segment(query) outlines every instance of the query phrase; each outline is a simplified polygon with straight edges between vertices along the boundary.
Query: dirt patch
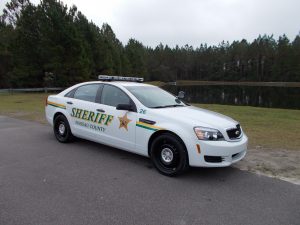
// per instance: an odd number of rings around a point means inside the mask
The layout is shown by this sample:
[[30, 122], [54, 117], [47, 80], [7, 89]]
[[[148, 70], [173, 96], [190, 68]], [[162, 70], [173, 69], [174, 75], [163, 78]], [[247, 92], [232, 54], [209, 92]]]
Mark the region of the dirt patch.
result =
[[294, 151], [283, 149], [269, 149], [258, 146], [255, 148], [249, 149], [247, 154], [245, 158], [241, 161], [235, 164], [234, 166], [242, 170], [245, 170], [259, 174], [277, 178], [300, 185], [300, 151]]

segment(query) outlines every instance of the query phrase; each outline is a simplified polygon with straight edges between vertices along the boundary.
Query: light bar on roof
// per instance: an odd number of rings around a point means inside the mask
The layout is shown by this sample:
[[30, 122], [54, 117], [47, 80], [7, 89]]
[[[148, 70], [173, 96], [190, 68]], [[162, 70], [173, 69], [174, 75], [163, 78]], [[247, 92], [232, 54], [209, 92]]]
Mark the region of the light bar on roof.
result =
[[144, 78], [132, 77], [115, 76], [101, 75], [99, 75], [98, 78], [99, 80], [104, 81], [123, 81], [138, 82], [143, 82], [144, 80]]

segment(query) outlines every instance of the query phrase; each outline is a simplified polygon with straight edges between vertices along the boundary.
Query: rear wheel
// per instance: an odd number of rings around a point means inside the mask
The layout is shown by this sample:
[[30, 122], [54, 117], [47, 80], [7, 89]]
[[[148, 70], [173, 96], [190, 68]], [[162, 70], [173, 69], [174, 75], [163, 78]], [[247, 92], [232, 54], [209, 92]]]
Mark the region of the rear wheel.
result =
[[53, 127], [55, 136], [58, 141], [64, 143], [70, 142], [74, 139], [74, 135], [73, 137], [67, 118], [63, 115], [58, 115], [54, 120], [54, 125]]
[[161, 174], [169, 176], [175, 176], [180, 174], [189, 168], [188, 161], [188, 157], [186, 149], [184, 145], [180, 139], [174, 135], [166, 133], [159, 136], [154, 140], [151, 146], [151, 150], [150, 152], [152, 161], [155, 167]]

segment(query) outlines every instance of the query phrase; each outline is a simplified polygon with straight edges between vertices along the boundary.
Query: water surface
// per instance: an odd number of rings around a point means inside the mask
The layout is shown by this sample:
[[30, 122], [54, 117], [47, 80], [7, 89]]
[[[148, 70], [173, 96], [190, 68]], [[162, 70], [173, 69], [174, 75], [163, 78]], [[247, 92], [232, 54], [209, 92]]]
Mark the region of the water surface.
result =
[[278, 108], [295, 109], [300, 109], [300, 87], [279, 87], [257, 86], [240, 86], [236, 85], [232, 86], [227, 85], [221, 86], [223, 85], [193, 85], [189, 86], [171, 85], [167, 85], [162, 88], [176, 95], [180, 91], [184, 91], [186, 95], [185, 100], [190, 103], [224, 104], [229, 105], [244, 105], [262, 107]]

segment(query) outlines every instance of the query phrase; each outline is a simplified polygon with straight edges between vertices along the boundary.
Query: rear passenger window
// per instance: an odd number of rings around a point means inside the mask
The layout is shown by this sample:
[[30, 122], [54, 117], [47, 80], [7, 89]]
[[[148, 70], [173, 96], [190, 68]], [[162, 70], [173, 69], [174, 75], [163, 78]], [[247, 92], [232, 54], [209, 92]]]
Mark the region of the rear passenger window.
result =
[[78, 88], [74, 94], [74, 98], [87, 101], [94, 102], [95, 102], [97, 94], [97, 92], [99, 88], [99, 84], [91, 84], [89, 85], [85, 85]]
[[101, 99], [101, 103], [107, 105], [116, 107], [119, 104], [130, 104], [130, 99], [123, 91], [118, 88], [111, 85], [105, 85], [102, 92]]

